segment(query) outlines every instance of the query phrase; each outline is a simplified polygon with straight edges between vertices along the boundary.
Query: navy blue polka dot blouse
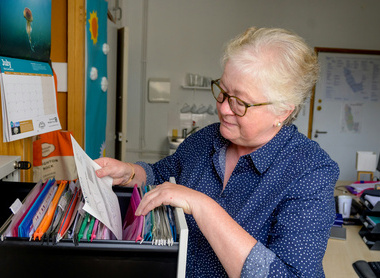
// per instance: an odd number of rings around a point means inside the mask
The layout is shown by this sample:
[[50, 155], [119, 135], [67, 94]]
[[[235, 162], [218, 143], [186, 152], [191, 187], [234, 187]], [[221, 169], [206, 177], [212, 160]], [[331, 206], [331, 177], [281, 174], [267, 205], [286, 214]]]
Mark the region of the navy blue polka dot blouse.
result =
[[[138, 162], [147, 171], [147, 184], [161, 184], [173, 176], [178, 183], [207, 194], [229, 213], [233, 219], [258, 241], [246, 259], [241, 273], [241, 277], [324, 277], [322, 262], [331, 228], [335, 218], [335, 208], [333, 195], [334, 187], [339, 175], [339, 167], [318, 144], [301, 134], [294, 125], [282, 127], [280, 131], [274, 138], [261, 148], [240, 158], [224, 190], [223, 185], [225, 165], [225, 154], [229, 141], [222, 137], [217, 123], [202, 129], [185, 140], [173, 155], [169, 156], [154, 164]], [[189, 231], [188, 252], [186, 273], [188, 277], [227, 277], [226, 273], [210, 245], [200, 231], [192, 216], [186, 215]]]

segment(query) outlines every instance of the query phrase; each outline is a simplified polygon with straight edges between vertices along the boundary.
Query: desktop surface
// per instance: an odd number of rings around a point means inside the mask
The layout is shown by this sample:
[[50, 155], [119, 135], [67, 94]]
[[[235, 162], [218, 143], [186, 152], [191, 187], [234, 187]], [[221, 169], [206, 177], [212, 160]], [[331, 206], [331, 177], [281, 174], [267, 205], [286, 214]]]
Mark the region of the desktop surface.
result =
[[[346, 229], [346, 240], [337, 239], [331, 238], [329, 239], [325, 255], [323, 261], [323, 265], [326, 278], [345, 278], [358, 277], [352, 265], [355, 262], [359, 260], [364, 260], [368, 262], [373, 261], [380, 261], [380, 251], [370, 250], [359, 235], [359, 232], [362, 226], [356, 225], [343, 225]], [[341, 186], [350, 184], [353, 182], [347, 181], [338, 181], [336, 187], [342, 190]], [[335, 190], [335, 195], [340, 195], [344, 192], [340, 190]]]
[[358, 277], [358, 276], [352, 266], [353, 263], [359, 260], [372, 261], [380, 261], [380, 251], [370, 250], [359, 235], [360, 226], [344, 226], [346, 229], [346, 240], [333, 239], [329, 239], [325, 255], [323, 261], [323, 265], [326, 278], [341, 278]]

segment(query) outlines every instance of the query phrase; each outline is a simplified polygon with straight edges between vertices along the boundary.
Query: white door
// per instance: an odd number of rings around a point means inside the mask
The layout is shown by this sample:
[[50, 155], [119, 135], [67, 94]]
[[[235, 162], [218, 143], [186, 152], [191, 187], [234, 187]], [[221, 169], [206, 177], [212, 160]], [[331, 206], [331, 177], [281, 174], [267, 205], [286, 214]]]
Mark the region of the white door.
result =
[[317, 48], [318, 56], [321, 66], [320, 78], [316, 85], [314, 98], [311, 102], [311, 114], [308, 133], [311, 138], [319, 143], [339, 165], [340, 169], [339, 180], [352, 181], [357, 180], [356, 163], [356, 151], [368, 151], [375, 152], [378, 156], [380, 149], [380, 51], [360, 51]]

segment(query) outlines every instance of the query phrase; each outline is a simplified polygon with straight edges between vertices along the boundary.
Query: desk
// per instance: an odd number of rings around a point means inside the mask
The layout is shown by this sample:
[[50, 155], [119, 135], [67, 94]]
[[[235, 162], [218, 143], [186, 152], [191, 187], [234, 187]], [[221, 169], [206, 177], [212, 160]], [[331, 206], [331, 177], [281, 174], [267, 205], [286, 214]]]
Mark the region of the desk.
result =
[[[333, 239], [329, 239], [326, 252], [323, 261], [323, 265], [326, 278], [345, 278], [358, 277], [352, 266], [353, 263], [358, 260], [375, 261], [380, 261], [380, 251], [372, 251], [367, 247], [358, 233], [362, 226], [344, 226], [346, 229], [346, 240]], [[352, 183], [350, 182], [338, 181], [336, 186], [348, 185]], [[336, 190], [335, 194], [338, 195], [343, 193], [341, 191]]]
[[345, 278], [358, 277], [352, 266], [353, 263], [358, 260], [375, 261], [380, 261], [380, 251], [373, 251], [368, 248], [360, 237], [358, 233], [362, 226], [344, 226], [346, 229], [346, 240], [333, 239], [329, 239], [326, 252], [323, 261], [323, 265], [326, 278], [338, 278], [340, 277]]

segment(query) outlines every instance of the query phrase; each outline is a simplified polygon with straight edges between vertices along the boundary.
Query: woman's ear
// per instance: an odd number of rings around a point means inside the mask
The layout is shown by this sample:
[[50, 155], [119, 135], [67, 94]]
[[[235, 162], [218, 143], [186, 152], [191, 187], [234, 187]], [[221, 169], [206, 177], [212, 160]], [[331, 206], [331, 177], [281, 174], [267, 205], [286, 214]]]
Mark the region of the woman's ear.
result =
[[288, 110], [283, 111], [283, 113], [278, 116], [278, 118], [279, 122], [283, 123], [292, 113], [294, 111], [295, 107], [294, 105], [290, 105]]

